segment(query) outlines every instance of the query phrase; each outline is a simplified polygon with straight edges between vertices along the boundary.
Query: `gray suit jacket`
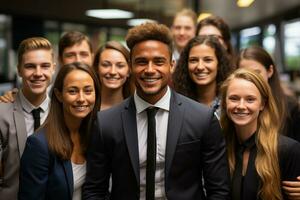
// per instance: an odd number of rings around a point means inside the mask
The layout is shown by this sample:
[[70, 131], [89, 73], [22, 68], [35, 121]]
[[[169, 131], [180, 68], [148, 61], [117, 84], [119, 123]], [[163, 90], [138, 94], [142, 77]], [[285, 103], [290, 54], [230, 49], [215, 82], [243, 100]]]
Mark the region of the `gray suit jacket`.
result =
[[[19, 176], [20, 158], [24, 150], [25, 144], [27, 138], [27, 134], [25, 121], [24, 116], [22, 111], [21, 102], [18, 94], [14, 103], [0, 103], [0, 132], [2, 140], [2, 144], [0, 146], [4, 146], [2, 154], [3, 155], [0, 170], [2, 167], [2, 173], [0, 173], [0, 179], [3, 179], [0, 183], [0, 197], [6, 200], [13, 200], [17, 199], [18, 190], [19, 184]], [[4, 144], [7, 143], [7, 145]]]

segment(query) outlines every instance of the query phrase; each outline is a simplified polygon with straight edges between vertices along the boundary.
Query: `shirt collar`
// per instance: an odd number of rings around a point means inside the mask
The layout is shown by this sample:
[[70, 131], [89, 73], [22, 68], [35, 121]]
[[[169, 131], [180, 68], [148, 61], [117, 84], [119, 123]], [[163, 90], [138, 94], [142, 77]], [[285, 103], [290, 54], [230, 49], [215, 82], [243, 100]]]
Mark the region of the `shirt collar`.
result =
[[22, 108], [28, 113], [31, 113], [32, 110], [38, 108], [38, 107], [42, 109], [42, 112], [45, 112], [48, 108], [50, 100], [49, 96], [47, 95], [49, 94], [46, 94], [46, 98], [45, 99], [40, 105], [41, 106], [36, 107], [29, 102], [24, 95], [22, 91], [23, 90], [19, 90], [18, 94], [20, 98]]
[[170, 107], [171, 92], [169, 87], [167, 87], [167, 91], [161, 99], [153, 105], [147, 102], [140, 97], [138, 95], [136, 91], [134, 94], [134, 100], [136, 108], [136, 110], [138, 114], [142, 112], [149, 107], [153, 107], [152, 106], [168, 111], [169, 111]]

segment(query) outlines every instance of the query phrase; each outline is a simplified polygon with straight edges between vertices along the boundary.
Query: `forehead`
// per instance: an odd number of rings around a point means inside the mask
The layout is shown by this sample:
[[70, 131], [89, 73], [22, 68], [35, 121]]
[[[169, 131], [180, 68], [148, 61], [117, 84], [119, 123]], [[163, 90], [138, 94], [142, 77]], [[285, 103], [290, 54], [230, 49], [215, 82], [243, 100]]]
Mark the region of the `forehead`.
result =
[[90, 47], [87, 41], [85, 40], [84, 40], [79, 43], [75, 43], [74, 45], [67, 47], [63, 50], [63, 54], [64, 53], [75, 51], [84, 51], [91, 52]]
[[254, 60], [248, 59], [242, 59], [240, 62], [240, 66], [238, 67], [241, 67], [251, 69], [255, 69], [266, 70], [264, 66], [260, 63]]
[[199, 31], [199, 35], [218, 35], [222, 36], [221, 31], [216, 27], [212, 25], [206, 25], [202, 27], [201, 28]]
[[132, 52], [132, 59], [134, 59], [138, 57], [164, 57], [169, 58], [171, 54], [170, 49], [169, 51], [168, 45], [162, 42], [155, 40], [148, 40], [138, 43], [133, 47]]
[[64, 79], [64, 86], [77, 85], [93, 85], [93, 80], [91, 76], [86, 72], [81, 70], [73, 70], [67, 74]]
[[114, 49], [105, 49], [105, 51], [104, 49], [100, 55], [100, 59], [102, 60], [113, 59], [121, 59], [126, 61], [125, 56], [120, 52]]
[[31, 50], [24, 53], [22, 57], [22, 63], [32, 63], [49, 62], [53, 63], [53, 54], [52, 50], [40, 49], [36, 49], [38, 50]]
[[199, 44], [201, 45], [197, 45], [191, 48], [189, 56], [190, 55], [205, 54], [207, 54], [212, 55], [212, 53], [215, 57], [215, 49], [214, 49], [211, 47], [205, 44]]
[[250, 81], [240, 78], [234, 78], [234, 79], [230, 81], [228, 87], [227, 91], [227, 95], [241, 95], [239, 96], [253, 95], [259, 97], [261, 96], [259, 91], [255, 84]]
[[180, 15], [176, 17], [175, 18], [173, 24], [173, 26], [192, 26], [190, 27], [194, 26], [194, 22], [192, 18], [188, 16], [184, 15]]

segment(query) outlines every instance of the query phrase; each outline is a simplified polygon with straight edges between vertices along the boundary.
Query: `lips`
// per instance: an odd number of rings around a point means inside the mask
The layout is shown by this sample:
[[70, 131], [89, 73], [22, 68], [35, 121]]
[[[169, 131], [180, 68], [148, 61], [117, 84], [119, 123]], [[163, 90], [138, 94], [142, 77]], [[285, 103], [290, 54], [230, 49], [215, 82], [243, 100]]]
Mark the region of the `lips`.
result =
[[77, 106], [73, 106], [73, 108], [77, 111], [81, 112], [86, 110], [86, 109], [90, 107], [91, 106], [85, 105], [81, 105]]
[[43, 86], [45, 81], [46, 80], [30, 80], [31, 85], [36, 86]]

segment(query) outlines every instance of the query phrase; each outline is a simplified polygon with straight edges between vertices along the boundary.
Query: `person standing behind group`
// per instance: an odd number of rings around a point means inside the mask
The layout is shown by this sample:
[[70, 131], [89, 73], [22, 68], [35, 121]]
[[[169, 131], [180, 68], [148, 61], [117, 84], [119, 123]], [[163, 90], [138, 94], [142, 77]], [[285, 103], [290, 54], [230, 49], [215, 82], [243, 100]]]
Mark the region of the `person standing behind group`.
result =
[[180, 56], [180, 54], [190, 39], [191, 39], [195, 36], [196, 26], [197, 15], [196, 14], [193, 10], [189, 9], [184, 9], [175, 14], [171, 28], [172, 34], [173, 34], [174, 46], [175, 47], [172, 56], [173, 60], [178, 61]]
[[221, 84], [227, 77], [232, 71], [228, 57], [226, 51], [216, 38], [212, 36], [197, 36], [188, 42], [182, 53], [180, 59], [173, 75], [173, 82], [175, 90], [180, 93], [199, 102], [211, 107], [215, 110], [219, 119], [220, 113], [220, 109], [219, 88]]
[[[168, 87], [168, 83], [173, 65], [172, 58], [172, 36], [170, 31], [165, 25], [153, 23], [146, 23], [130, 29], [126, 37], [127, 46], [131, 49], [130, 61], [132, 73], [135, 79], [136, 87], [135, 94], [116, 107], [100, 112], [97, 118], [97, 125], [92, 138], [87, 156], [87, 177], [83, 189], [83, 199], [104, 199], [107, 193], [110, 174], [112, 179], [111, 199], [128, 199], [132, 200], [145, 199], [149, 200], [158, 199], [207, 199], [216, 200], [229, 199], [229, 173], [227, 163], [225, 145], [218, 121], [214, 115], [214, 111], [173, 91]], [[205, 185], [202, 184], [202, 172], [204, 175]], [[203, 188], [205, 188], [207, 196], [205, 196]]]
[[85, 180], [86, 166], [85, 156], [91, 130], [100, 102], [100, 94], [96, 91], [100, 90], [99, 81], [95, 72], [91, 67], [83, 63], [72, 63], [62, 67], [59, 71], [53, 86], [53, 91], [51, 97], [50, 111], [46, 121], [36, 133], [28, 138], [24, 152], [21, 159], [19, 200], [38, 199], [48, 199], [81, 200], [81, 186]]
[[96, 51], [93, 66], [98, 75], [101, 85], [101, 102], [100, 109], [102, 110], [107, 109], [122, 102], [126, 98], [130, 96], [133, 92], [131, 91], [133, 87], [132, 87], [129, 64], [129, 52], [123, 45], [118, 42], [114, 41], [109, 41], [103, 45]]
[[196, 35], [200, 35], [201, 36], [206, 35], [210, 35], [216, 37], [226, 50], [227, 51], [231, 66], [234, 67], [236, 63], [235, 62], [235, 55], [233, 47], [231, 43], [231, 36], [230, 29], [228, 25], [221, 17], [213, 15], [203, 19], [199, 22], [197, 23], [196, 30]]
[[38, 128], [39, 124], [44, 122], [49, 110], [49, 102], [50, 100], [47, 94], [47, 88], [51, 82], [52, 77], [55, 69], [54, 56], [51, 43], [47, 39], [40, 37], [34, 37], [23, 40], [20, 44], [18, 51], [18, 61], [17, 68], [18, 74], [22, 79], [22, 86], [17, 94], [13, 103], [0, 103], [0, 145], [2, 148], [0, 164], [0, 195], [1, 199], [9, 200], [13, 200], [17, 199], [19, 184], [19, 174], [20, 158], [23, 153], [27, 137], [33, 134], [34, 130]]
[[273, 97], [272, 92], [268, 84], [260, 74], [244, 69], [238, 69], [226, 79], [221, 88], [222, 100], [221, 98], [222, 106], [221, 123], [226, 141], [230, 170], [232, 178], [232, 200], [253, 200], [257, 199], [274, 200], [288, 199], [281, 191], [281, 180], [294, 180], [300, 174], [300, 164], [299, 160], [300, 154], [300, 144], [294, 140], [279, 134], [281, 121], [279, 117], [280, 113], [278, 112], [276, 103]]
[[281, 130], [282, 133], [296, 140], [300, 141], [300, 112], [298, 103], [296, 99], [292, 97], [285, 94], [282, 88], [278, 71], [276, 66], [270, 54], [261, 47], [257, 46], [252, 46], [242, 50], [238, 55], [237, 64], [239, 68], [243, 68], [255, 70], [258, 74], [259, 72], [269, 84], [276, 102], [277, 108], [280, 114]]
[[63, 65], [69, 64], [75, 62], [81, 62], [87, 64], [87, 65], [92, 66], [94, 57], [92, 45], [89, 38], [85, 35], [82, 33], [78, 31], [71, 31], [67, 32], [60, 38], [59, 43], [59, 54], [58, 52], [60, 64]]

